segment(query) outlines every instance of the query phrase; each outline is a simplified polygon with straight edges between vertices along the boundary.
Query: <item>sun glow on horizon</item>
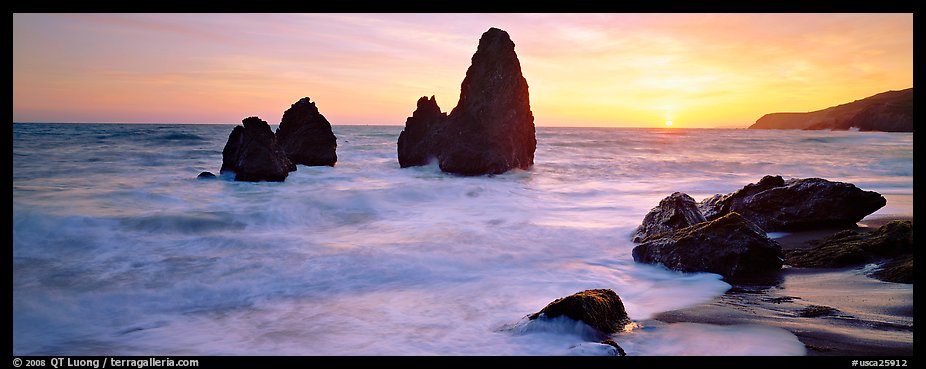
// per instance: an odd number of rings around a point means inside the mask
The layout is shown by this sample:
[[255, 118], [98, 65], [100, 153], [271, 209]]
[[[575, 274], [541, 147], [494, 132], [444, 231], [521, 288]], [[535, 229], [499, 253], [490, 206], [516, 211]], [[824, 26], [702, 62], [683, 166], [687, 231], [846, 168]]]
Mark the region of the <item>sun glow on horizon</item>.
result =
[[[766, 113], [817, 110], [913, 85], [913, 17], [911, 13], [793, 14], [338, 14], [13, 14], [13, 121], [24, 122], [236, 123], [254, 114], [273, 124], [279, 122], [282, 112], [301, 97], [309, 96], [332, 124], [403, 124], [421, 96], [436, 96], [443, 111], [451, 111], [459, 98], [460, 86], [482, 33], [492, 26], [506, 30], [512, 38], [529, 91], [532, 111], [538, 126], [615, 126], [686, 127], [748, 126]], [[682, 113], [685, 122], [671, 122]]]

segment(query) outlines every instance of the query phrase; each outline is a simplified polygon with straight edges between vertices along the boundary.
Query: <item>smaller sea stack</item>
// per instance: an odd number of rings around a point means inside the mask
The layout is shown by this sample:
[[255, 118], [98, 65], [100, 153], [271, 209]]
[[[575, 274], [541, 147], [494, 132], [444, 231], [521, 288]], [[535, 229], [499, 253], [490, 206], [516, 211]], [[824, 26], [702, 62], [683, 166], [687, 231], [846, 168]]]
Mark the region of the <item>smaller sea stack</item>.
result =
[[250, 117], [243, 120], [241, 126], [237, 126], [233, 129], [223, 150], [223, 162], [220, 173], [232, 172], [236, 181], [266, 181], [281, 182], [285, 180], [289, 172], [296, 170], [296, 165], [291, 162], [277, 143], [269, 124], [257, 117]]
[[293, 104], [283, 115], [279, 126], [276, 132], [277, 141], [292, 163], [310, 166], [334, 166], [337, 161], [336, 149], [337, 141], [329, 122], [319, 111], [315, 104], [306, 96]]

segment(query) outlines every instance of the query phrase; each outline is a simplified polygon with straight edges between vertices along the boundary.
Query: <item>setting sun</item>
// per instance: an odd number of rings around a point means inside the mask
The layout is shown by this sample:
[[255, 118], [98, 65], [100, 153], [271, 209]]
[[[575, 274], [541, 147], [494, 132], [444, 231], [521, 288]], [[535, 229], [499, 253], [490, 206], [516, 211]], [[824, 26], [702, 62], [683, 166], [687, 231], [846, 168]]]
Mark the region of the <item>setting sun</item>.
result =
[[[12, 121], [7, 123], [12, 149], [12, 355], [15, 368], [68, 357], [68, 365], [98, 366], [99, 359], [69, 359], [78, 356], [105, 356], [103, 365], [207, 366], [215, 355], [312, 363], [315, 356], [604, 356], [657, 359], [667, 356], [793, 356], [875, 356], [913, 356], [913, 239], [914, 179], [913, 6], [908, 13], [704, 13], [561, 13], [397, 13], [421, 8], [386, 6], [374, 13], [13, 13]], [[861, 367], [874, 361], [836, 359], [833, 363]]]
[[490, 23], [511, 33], [530, 92], [530, 105], [538, 126], [637, 126], [670, 127], [665, 111], [685, 112], [684, 127], [746, 127], [765, 114], [778, 111], [812, 111], [912, 85], [912, 14], [324, 14], [13, 14], [13, 121], [121, 122], [234, 123], [251, 114], [276, 119], [297, 97], [308, 96], [321, 105], [331, 123], [402, 125], [418, 97], [435, 95], [438, 101], [457, 101], [461, 78], [475, 49], [473, 43]]

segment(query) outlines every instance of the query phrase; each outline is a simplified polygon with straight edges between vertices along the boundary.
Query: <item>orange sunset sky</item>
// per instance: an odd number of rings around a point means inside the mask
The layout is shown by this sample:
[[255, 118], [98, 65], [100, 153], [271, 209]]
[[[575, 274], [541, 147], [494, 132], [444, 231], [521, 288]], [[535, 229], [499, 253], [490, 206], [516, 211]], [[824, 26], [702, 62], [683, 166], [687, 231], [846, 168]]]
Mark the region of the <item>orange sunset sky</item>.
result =
[[404, 124], [419, 97], [435, 95], [442, 110], [449, 111], [457, 103], [460, 86], [481, 34], [492, 26], [509, 31], [530, 89], [531, 106], [537, 126], [611, 126], [664, 127], [668, 120], [676, 127], [746, 127], [765, 113], [780, 111], [810, 111], [913, 85], [913, 14], [696, 14], [13, 14], [13, 122], [237, 123], [254, 114], [275, 125], [285, 109], [301, 97], [309, 95], [332, 124]]

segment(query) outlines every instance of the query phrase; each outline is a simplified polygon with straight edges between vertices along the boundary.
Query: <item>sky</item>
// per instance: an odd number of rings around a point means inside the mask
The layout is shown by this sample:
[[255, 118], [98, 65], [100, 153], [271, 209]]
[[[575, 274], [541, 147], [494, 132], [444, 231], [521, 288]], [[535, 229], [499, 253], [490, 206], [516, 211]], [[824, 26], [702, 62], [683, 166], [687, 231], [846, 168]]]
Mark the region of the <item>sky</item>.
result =
[[746, 127], [768, 112], [817, 110], [879, 93], [913, 87], [913, 14], [752, 14], [738, 13], [708, 14], [322, 14], [13, 14], [13, 122], [233, 123], [254, 115], [276, 125], [287, 108], [302, 97], [310, 97], [332, 124], [402, 125], [414, 110], [418, 97], [434, 95], [442, 110], [450, 112], [459, 98], [460, 86], [482, 33], [492, 26], [506, 30], [513, 40], [529, 89], [532, 112], [537, 126], [586, 126], [665, 127], [671, 120], [673, 128]]

